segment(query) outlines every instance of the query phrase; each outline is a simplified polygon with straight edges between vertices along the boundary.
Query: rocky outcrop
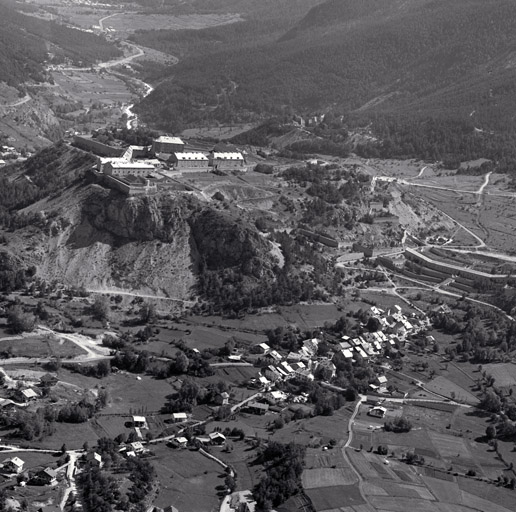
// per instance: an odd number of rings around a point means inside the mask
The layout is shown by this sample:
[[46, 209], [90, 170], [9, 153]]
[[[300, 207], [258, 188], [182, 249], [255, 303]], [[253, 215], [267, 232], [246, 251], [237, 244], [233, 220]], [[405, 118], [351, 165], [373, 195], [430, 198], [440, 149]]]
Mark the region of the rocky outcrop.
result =
[[239, 267], [244, 274], [260, 278], [266, 270], [272, 268], [274, 261], [270, 254], [270, 247], [269, 242], [259, 235], [256, 229], [252, 229], [239, 220], [235, 220], [229, 215], [210, 209], [205, 209], [190, 219], [192, 237], [200, 257], [205, 263], [208, 270], [218, 270], [230, 267]]
[[[78, 182], [53, 197], [48, 197], [26, 208], [23, 213], [40, 218], [37, 228], [33, 223], [29, 251], [20, 245], [18, 254], [29, 255], [26, 263], [35, 265], [38, 275], [45, 280], [59, 282], [69, 286], [82, 286], [88, 289], [116, 292], [125, 291], [145, 295], [158, 295], [187, 300], [196, 294], [199, 275], [205, 270], [218, 272], [228, 268], [255, 283], [273, 276], [272, 270], [277, 261], [271, 254], [270, 243], [259, 234], [254, 226], [236, 218], [240, 213], [219, 212], [208, 206], [203, 207], [194, 196], [180, 192], [166, 191], [150, 196], [128, 197], [95, 184]], [[20, 229], [20, 240], [26, 238]]]
[[123, 240], [148, 241], [158, 240], [167, 243], [172, 242], [178, 234], [188, 228], [187, 220], [190, 211], [194, 206], [191, 201], [181, 198], [162, 195], [135, 197], [126, 197], [114, 192], [109, 192], [102, 190], [94, 193], [84, 202], [83, 209], [84, 216], [91, 225], [101, 231], [105, 231]]

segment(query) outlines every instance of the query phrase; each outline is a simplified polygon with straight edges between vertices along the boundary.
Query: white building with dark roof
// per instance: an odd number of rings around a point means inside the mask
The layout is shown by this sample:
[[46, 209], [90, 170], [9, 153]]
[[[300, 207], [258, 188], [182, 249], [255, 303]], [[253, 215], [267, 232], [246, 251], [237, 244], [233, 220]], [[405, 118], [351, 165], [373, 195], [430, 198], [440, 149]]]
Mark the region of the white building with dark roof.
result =
[[178, 170], [201, 171], [208, 171], [209, 161], [208, 157], [202, 153], [198, 152], [175, 152], [170, 156], [169, 161], [173, 165], [174, 169]]
[[23, 460], [17, 457], [15, 457], [4, 460], [2, 464], [2, 468], [5, 473], [15, 473], [20, 474], [23, 470], [24, 464]]
[[244, 158], [242, 154], [238, 152], [214, 152], [210, 154], [209, 162], [214, 170], [243, 170], [245, 162]]
[[103, 170], [104, 174], [116, 177], [124, 177], [130, 175], [134, 176], [145, 177], [154, 172], [155, 168], [153, 165], [134, 162], [121, 161], [110, 161], [105, 164]]

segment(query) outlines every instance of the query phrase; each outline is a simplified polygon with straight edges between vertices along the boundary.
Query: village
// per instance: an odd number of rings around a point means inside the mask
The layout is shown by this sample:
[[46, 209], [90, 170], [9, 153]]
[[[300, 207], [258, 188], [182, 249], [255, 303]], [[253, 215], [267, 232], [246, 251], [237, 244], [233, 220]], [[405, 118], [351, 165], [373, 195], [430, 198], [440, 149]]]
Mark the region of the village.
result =
[[[338, 364], [367, 363], [380, 370], [369, 383], [367, 404], [370, 416], [382, 419], [387, 410], [380, 405], [387, 397], [405, 397], [390, 386], [382, 364], [388, 361], [387, 353], [393, 356], [398, 349], [407, 349], [413, 336], [423, 336], [430, 327], [430, 321], [424, 314], [406, 313], [397, 304], [391, 309], [384, 310], [373, 305], [367, 313], [368, 322], [360, 327], [362, 334], [356, 337], [344, 336], [331, 345], [331, 350], [321, 355], [322, 345], [328, 346], [326, 334], [301, 341], [298, 350], [286, 351], [263, 342], [241, 347], [233, 347], [215, 368], [243, 369], [248, 377], [237, 393], [237, 386], [222, 386], [214, 390], [203, 418], [195, 408], [166, 414], [137, 414], [129, 410], [115, 414], [116, 424], [123, 426], [116, 444], [117, 458], [123, 459], [152, 457], [156, 447], [163, 443], [176, 450], [195, 449], [210, 457], [219, 458], [219, 464], [228, 467], [217, 453], [217, 449], [227, 451], [235, 439], [249, 436], [242, 429], [228, 426], [222, 429], [220, 419], [227, 418], [233, 422], [240, 417], [264, 417], [271, 426], [287, 414], [295, 414], [309, 418], [313, 413], [308, 391], [301, 390], [315, 382], [336, 389], [331, 383], [336, 376]], [[68, 488], [77, 500], [74, 480], [80, 473], [93, 465], [101, 468], [104, 463], [102, 454], [86, 445], [47, 451], [60, 459], [53, 463], [48, 454], [44, 464], [33, 465], [27, 451], [17, 451], [19, 444], [0, 445], [1, 450], [14, 451], [16, 455], [5, 458], [2, 464], [3, 487], [14, 484], [19, 489], [45, 487], [52, 493], [53, 488], [63, 500]], [[73, 384], [60, 380], [61, 372], [32, 370], [4, 365], [1, 370], [3, 388], [1, 392], [0, 405], [3, 417], [15, 417], [25, 411], [34, 411], [51, 403], [66, 404], [63, 392]], [[240, 497], [235, 502], [238, 510], [254, 510], [253, 499]], [[43, 512], [52, 512], [63, 509], [53, 504], [37, 509]], [[290, 382], [299, 392], [284, 391]], [[45, 454], [45, 448], [34, 448], [33, 452]], [[184, 378], [174, 384], [181, 389]], [[171, 505], [166, 510], [174, 511], [179, 510]], [[118, 378], [127, 372], [120, 372], [113, 377]], [[100, 422], [112, 421], [108, 416]], [[240, 508], [244, 502], [247, 509]]]

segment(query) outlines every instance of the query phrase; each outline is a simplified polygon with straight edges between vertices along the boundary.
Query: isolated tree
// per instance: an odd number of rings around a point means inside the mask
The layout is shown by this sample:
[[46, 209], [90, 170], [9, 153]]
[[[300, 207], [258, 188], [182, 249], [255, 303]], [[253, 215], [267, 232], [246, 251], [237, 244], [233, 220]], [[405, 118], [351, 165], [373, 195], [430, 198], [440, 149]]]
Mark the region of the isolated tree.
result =
[[35, 324], [35, 317], [31, 314], [24, 311], [20, 305], [15, 305], [8, 310], [7, 316], [8, 324], [11, 329], [15, 334], [19, 334], [23, 332], [33, 331]]
[[94, 318], [100, 321], [105, 321], [109, 320], [110, 306], [107, 297], [101, 295], [97, 295], [91, 308], [91, 313]]
[[234, 477], [229, 474], [225, 476], [225, 484], [227, 488], [230, 493], [234, 492], [234, 491], [236, 487], [236, 482]]
[[500, 397], [491, 389], [488, 389], [485, 393], [480, 402], [479, 407], [487, 411], [496, 413], [500, 412], [502, 405]]
[[488, 440], [492, 440], [492, 439], [496, 438], [497, 433], [496, 428], [494, 425], [488, 425], [486, 429], [486, 436]]
[[173, 362], [171, 364], [171, 372], [174, 374], [180, 375], [187, 372], [190, 365], [190, 361], [188, 357], [182, 351], [178, 351]]
[[144, 302], [139, 312], [140, 322], [146, 324], [155, 322], [156, 317], [156, 309], [154, 303]]

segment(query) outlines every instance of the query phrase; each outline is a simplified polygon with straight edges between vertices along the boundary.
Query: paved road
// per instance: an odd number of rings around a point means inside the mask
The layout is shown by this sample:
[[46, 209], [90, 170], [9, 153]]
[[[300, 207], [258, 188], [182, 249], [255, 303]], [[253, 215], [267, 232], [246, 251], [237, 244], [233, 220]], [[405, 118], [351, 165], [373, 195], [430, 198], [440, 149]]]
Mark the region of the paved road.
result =
[[99, 19], [99, 26], [102, 31], [105, 31], [103, 24], [104, 21], [117, 15], [121, 13], [114, 13]]
[[348, 438], [344, 446], [344, 448], [348, 448], [351, 444], [353, 439], [353, 426], [355, 418], [359, 411], [361, 404], [366, 401], [367, 397], [364, 395], [359, 395], [359, 398], [356, 405], [352, 415], [349, 420], [348, 425]]
[[132, 60], [136, 59], [145, 55], [144, 50], [138, 46], [132, 43], [126, 42], [124, 43], [133, 48], [137, 52], [133, 54], [126, 57], [121, 58], [110, 61], [99, 63], [98, 68], [105, 69], [121, 65], [130, 63]]

